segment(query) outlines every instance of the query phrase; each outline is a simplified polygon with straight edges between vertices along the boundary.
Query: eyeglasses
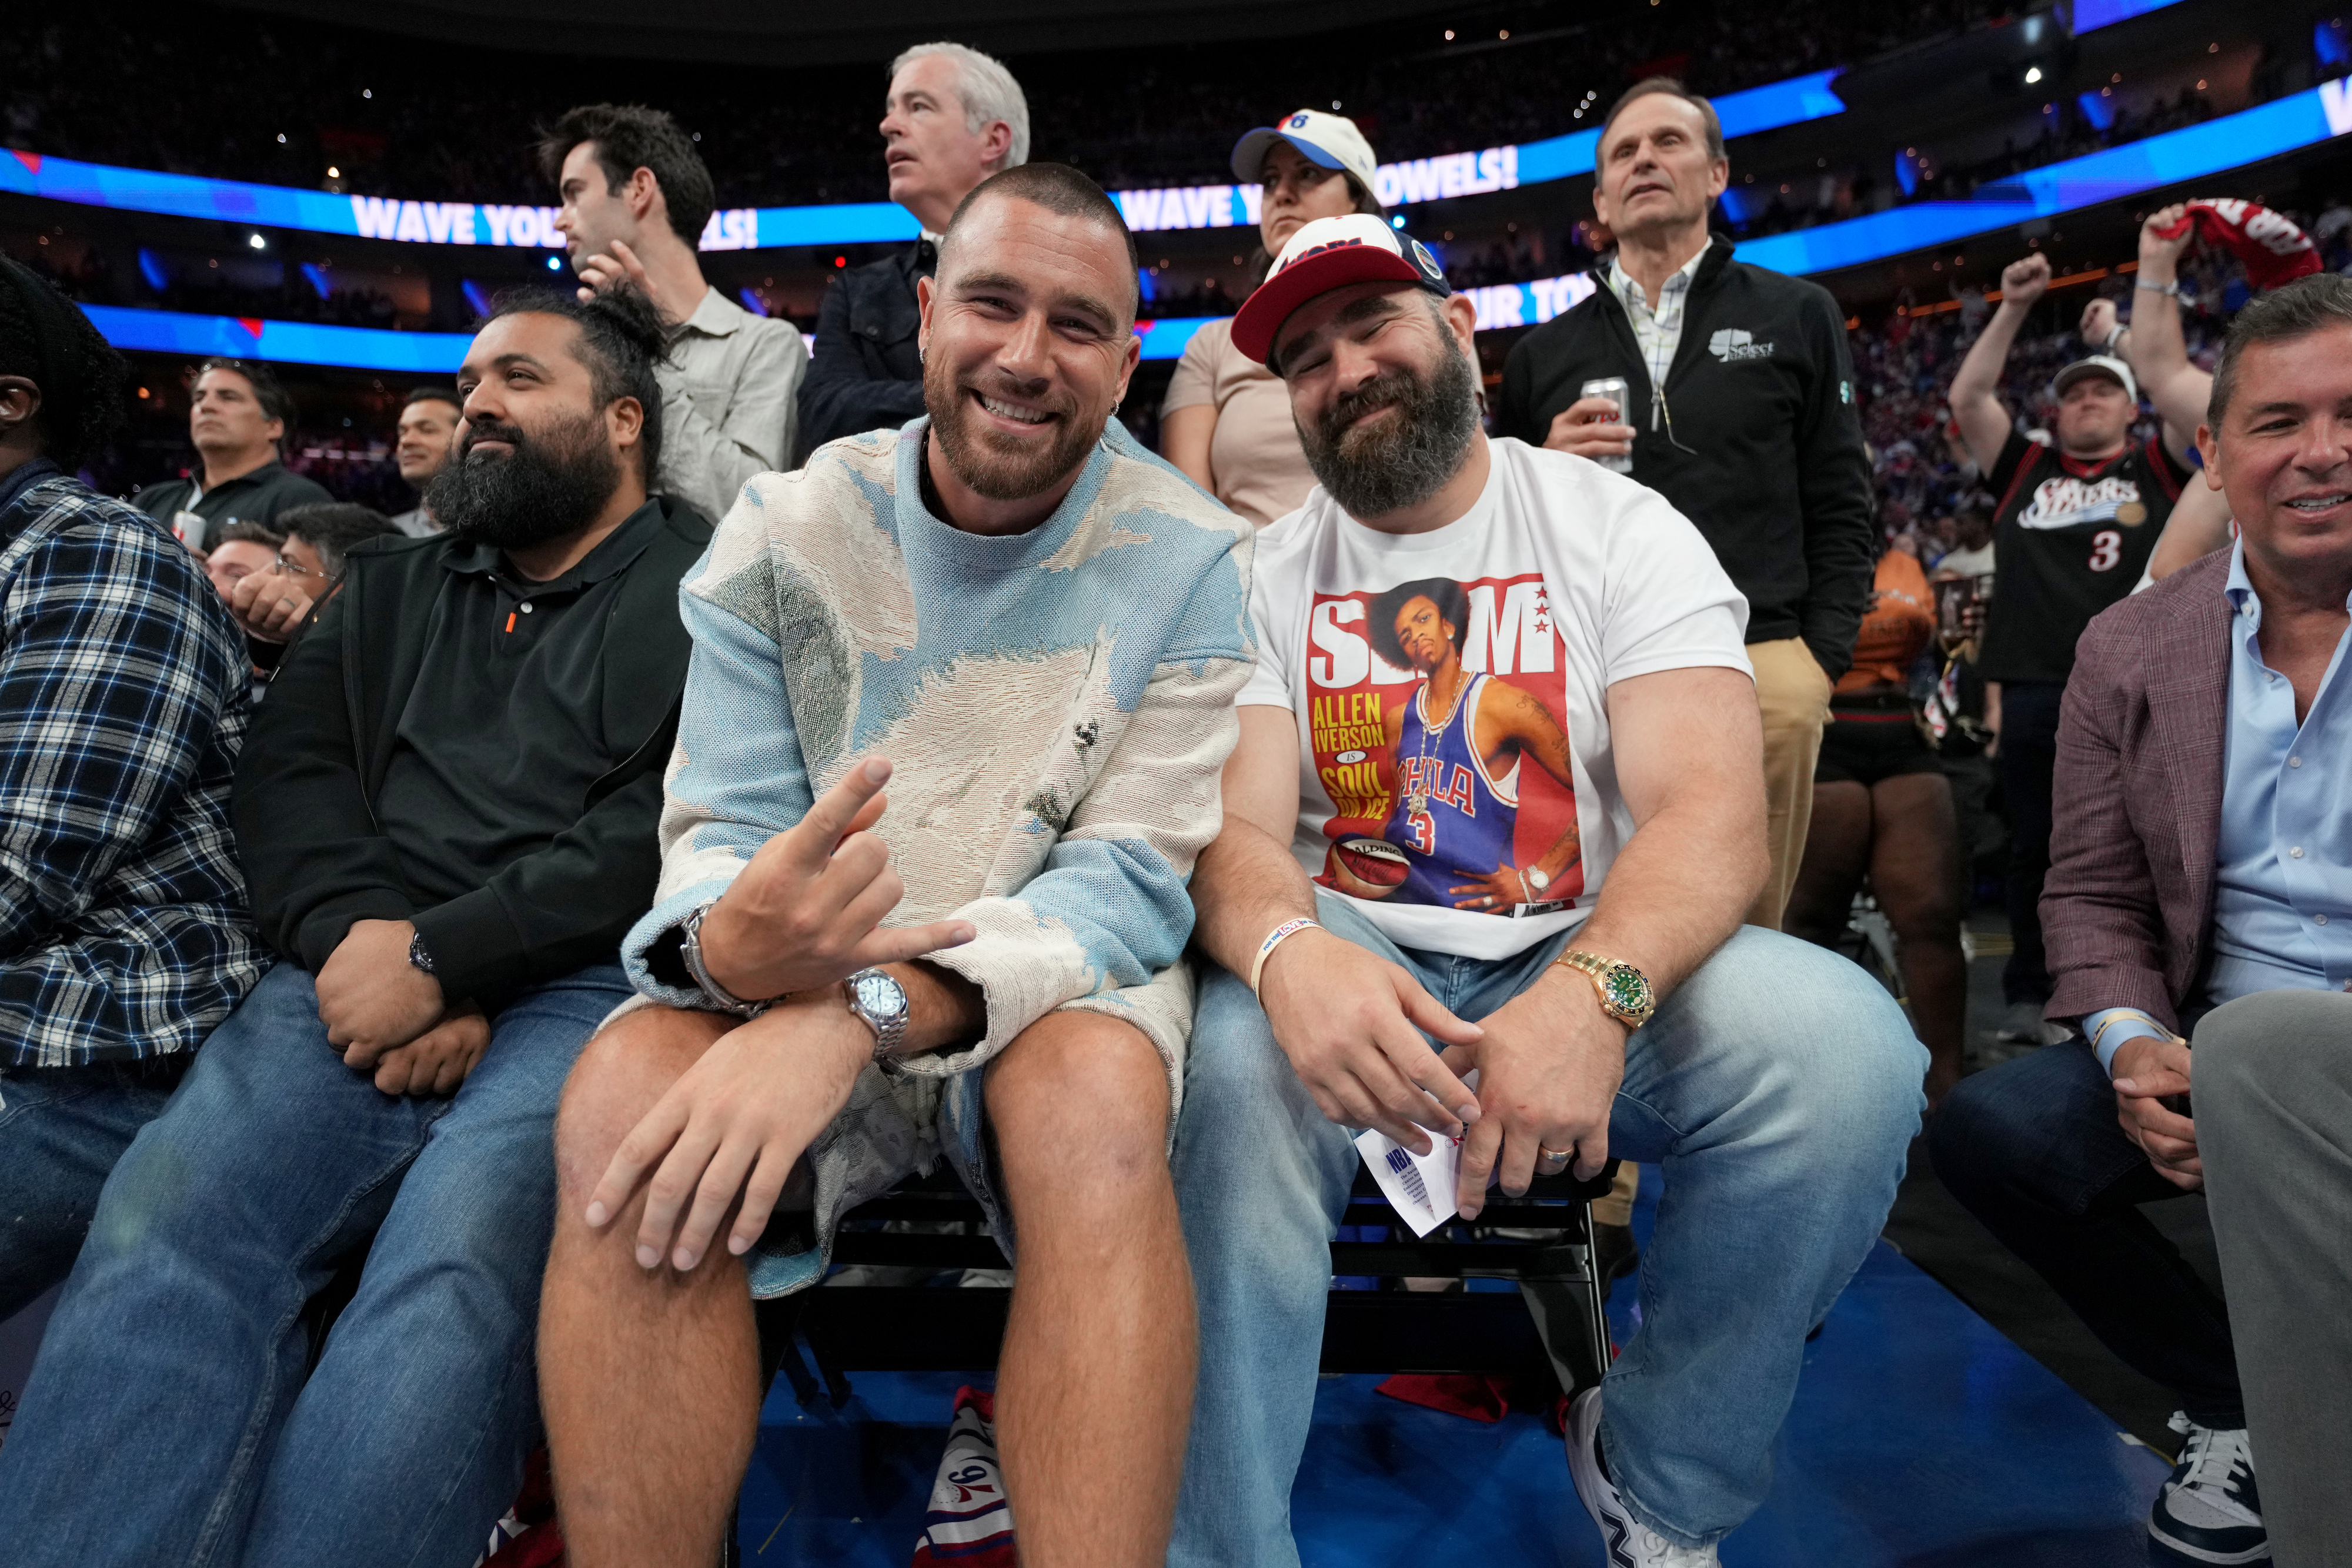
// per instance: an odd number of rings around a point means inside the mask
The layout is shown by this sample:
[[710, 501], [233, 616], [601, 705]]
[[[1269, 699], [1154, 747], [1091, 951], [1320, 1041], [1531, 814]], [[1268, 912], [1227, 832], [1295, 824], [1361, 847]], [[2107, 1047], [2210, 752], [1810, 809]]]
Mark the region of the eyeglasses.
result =
[[314, 577], [323, 575], [302, 565], [281, 552], [276, 555], [271, 570], [274, 574], [297, 577]]

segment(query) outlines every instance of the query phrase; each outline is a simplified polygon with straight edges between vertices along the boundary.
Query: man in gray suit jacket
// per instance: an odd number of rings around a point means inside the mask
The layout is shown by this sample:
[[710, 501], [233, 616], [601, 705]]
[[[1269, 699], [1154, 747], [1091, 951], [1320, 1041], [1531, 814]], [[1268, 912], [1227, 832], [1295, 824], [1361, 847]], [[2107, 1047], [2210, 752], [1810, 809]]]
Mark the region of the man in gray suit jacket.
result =
[[[2083, 1034], [1966, 1081], [1946, 1102], [1930, 1135], [1937, 1168], [1952, 1192], [2052, 1284], [2117, 1356], [2179, 1392], [2184, 1449], [2150, 1516], [2151, 1536], [2191, 1562], [2352, 1564], [2352, 1512], [2336, 1470], [2352, 1409], [2352, 675], [2342, 668], [2352, 626], [2352, 279], [2321, 274], [2280, 289], [2242, 311], [2224, 348], [2200, 443], [2209, 482], [2228, 493], [2241, 539], [2096, 617], [2081, 641], [2060, 724], [2052, 869], [2041, 907], [2056, 986], [2047, 1014]], [[2231, 1307], [2210, 1291], [2138, 1207], [2201, 1191], [2209, 1196]]]

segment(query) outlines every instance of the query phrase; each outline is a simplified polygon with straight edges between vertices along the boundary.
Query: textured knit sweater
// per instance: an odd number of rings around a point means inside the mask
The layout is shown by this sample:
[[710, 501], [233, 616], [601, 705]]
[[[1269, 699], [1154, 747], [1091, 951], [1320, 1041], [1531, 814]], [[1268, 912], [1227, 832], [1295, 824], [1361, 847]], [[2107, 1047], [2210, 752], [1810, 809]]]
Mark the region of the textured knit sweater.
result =
[[887, 925], [967, 918], [978, 939], [931, 956], [982, 988], [987, 1022], [978, 1041], [904, 1061], [908, 1073], [935, 1081], [979, 1066], [1045, 1013], [1068, 1005], [1123, 1017], [1151, 1039], [1179, 1084], [1191, 1000], [1180, 958], [1191, 933], [1190, 870], [1220, 825], [1219, 772], [1239, 732], [1233, 702], [1255, 657], [1247, 612], [1253, 529], [1111, 423], [1060, 507], [1038, 528], [1005, 538], [965, 534], [929, 515], [917, 479], [927, 420], [828, 444], [799, 472], [753, 479], [681, 588], [681, 612], [695, 645], [661, 828], [663, 870], [656, 904], [625, 942], [623, 957], [642, 993], [678, 1007], [702, 1003], [648, 972], [647, 950], [690, 911], [716, 898], [770, 836], [790, 827], [853, 766], [878, 755], [895, 765], [878, 829], [908, 891]]

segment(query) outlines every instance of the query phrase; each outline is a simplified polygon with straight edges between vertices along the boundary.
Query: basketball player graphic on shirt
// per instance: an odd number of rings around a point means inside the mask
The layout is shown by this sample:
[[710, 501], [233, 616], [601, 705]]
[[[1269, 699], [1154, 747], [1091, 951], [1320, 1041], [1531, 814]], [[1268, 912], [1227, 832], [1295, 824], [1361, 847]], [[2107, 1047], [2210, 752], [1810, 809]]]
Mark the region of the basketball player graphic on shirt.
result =
[[1548, 904], [1562, 897], [1562, 878], [1580, 859], [1580, 840], [1571, 811], [1564, 831], [1536, 859], [1524, 866], [1510, 863], [1519, 807], [1520, 768], [1528, 758], [1571, 794], [1574, 788], [1570, 744], [1557, 719], [1533, 695], [1506, 681], [1465, 669], [1462, 653], [1471, 610], [1464, 588], [1450, 580], [1431, 579], [1401, 584], [1374, 598], [1367, 607], [1366, 629], [1374, 651], [1394, 667], [1412, 670], [1423, 681], [1409, 697], [1385, 716], [1393, 804], [1382, 836], [1403, 852], [1408, 870], [1401, 891], [1409, 901], [1445, 904], [1467, 911], [1507, 915], [1522, 906]]

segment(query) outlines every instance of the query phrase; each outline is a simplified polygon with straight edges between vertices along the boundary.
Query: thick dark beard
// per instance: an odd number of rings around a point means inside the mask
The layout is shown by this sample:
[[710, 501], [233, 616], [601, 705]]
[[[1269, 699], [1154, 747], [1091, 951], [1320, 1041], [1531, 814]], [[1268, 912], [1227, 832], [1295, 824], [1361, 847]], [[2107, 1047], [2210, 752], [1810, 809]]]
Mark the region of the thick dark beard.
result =
[[[1476, 388], [1468, 359], [1449, 340], [1441, 346], [1434, 373], [1425, 376], [1403, 368], [1391, 370], [1337, 399], [1311, 429], [1297, 426], [1311, 472], [1346, 513], [1360, 519], [1379, 517], [1424, 502], [1443, 488], [1459, 471], [1479, 423]], [[1395, 405], [1399, 416], [1370, 430], [1349, 430], [1351, 423], [1368, 413]]]
[[531, 547], [587, 528], [609, 503], [621, 481], [620, 460], [606, 441], [602, 415], [591, 412], [530, 436], [512, 425], [495, 425], [496, 438], [513, 443], [509, 456], [474, 456], [471, 443], [487, 438], [481, 426], [468, 431], [467, 447], [428, 483], [424, 498], [432, 514], [453, 536], [509, 550]]
[[981, 497], [992, 501], [1015, 501], [1046, 492], [1082, 465], [1103, 433], [1102, 422], [1087, 428], [1070, 413], [1063, 413], [1052, 442], [1040, 453], [1008, 452], [995, 445], [990, 431], [974, 429], [971, 411], [956, 375], [941, 359], [924, 365], [924, 396], [942, 457], [959, 480]]

